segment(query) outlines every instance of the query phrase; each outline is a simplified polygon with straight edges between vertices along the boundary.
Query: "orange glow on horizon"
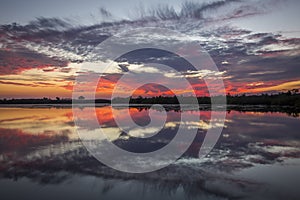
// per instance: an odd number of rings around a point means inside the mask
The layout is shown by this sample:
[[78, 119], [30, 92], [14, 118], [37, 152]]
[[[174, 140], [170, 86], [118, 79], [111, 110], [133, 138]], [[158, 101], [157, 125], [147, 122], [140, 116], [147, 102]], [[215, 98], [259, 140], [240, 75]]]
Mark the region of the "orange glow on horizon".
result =
[[[21, 72], [23, 73], [12, 75], [0, 76], [0, 98], [41, 98], [45, 97], [52, 98], [58, 97], [63, 98], [72, 98], [72, 93], [74, 81], [70, 80], [70, 75], [69, 73], [54, 71], [45, 72], [40, 69], [31, 69]], [[226, 93], [229, 93], [233, 95], [240, 94], [253, 94], [269, 92], [278, 92], [300, 88], [300, 81], [296, 80], [262, 82], [263, 81], [251, 82], [232, 82], [227, 79], [224, 81], [225, 85]], [[96, 98], [103, 98], [110, 99], [113, 91], [120, 76], [120, 74], [112, 74], [100, 79], [97, 86]], [[141, 96], [145, 97], [158, 96], [173, 96], [175, 93], [181, 95], [190, 95], [193, 91], [189, 89], [183, 90], [165, 90], [163, 91], [158, 88], [152, 87], [145, 87], [147, 88], [140, 87], [130, 96]], [[198, 82], [194, 82], [192, 86], [197, 96], [209, 96], [205, 83], [201, 80]], [[123, 88], [129, 88], [140, 84], [133, 82]], [[124, 91], [120, 91], [120, 96], [124, 95], [129, 96], [125, 89]], [[73, 75], [75, 69], [72, 69], [70, 73]], [[176, 82], [174, 82], [174, 87], [176, 87]], [[40, 79], [43, 77], [42, 82]], [[34, 80], [38, 78], [40, 80]]]

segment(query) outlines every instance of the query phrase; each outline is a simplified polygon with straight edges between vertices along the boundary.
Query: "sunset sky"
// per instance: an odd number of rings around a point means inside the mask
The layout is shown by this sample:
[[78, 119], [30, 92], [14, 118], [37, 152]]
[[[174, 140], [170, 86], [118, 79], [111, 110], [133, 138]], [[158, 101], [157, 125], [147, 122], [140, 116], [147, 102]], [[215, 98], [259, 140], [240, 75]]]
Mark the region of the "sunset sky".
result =
[[[294, 0], [227, 0], [183, 1], [178, 0], [158, 1], [141, 1], [135, 0], [127, 1], [117, 0], [103, 1], [99, 0], [75, 1], [63, 1], [55, 0], [51, 1], [33, 0], [22, 1], [12, 0], [1, 0], [0, 17], [0, 98], [29, 98], [54, 97], [71, 98], [75, 79], [88, 73], [98, 74], [97, 68], [105, 66], [94, 64], [92, 57], [93, 49], [107, 38], [119, 32], [132, 28], [147, 27], [168, 28], [188, 35], [182, 40], [189, 40], [198, 41], [202, 48], [207, 51], [220, 71], [200, 70], [190, 70], [179, 60], [166, 62], [166, 55], [147, 51], [114, 62], [112, 69], [101, 77], [98, 87], [97, 92], [102, 97], [109, 98], [118, 79], [125, 73], [142, 74], [143, 77], [152, 77], [153, 83], [162, 76], [168, 78], [169, 83], [175, 87], [179, 77], [185, 77], [192, 85], [198, 96], [208, 95], [202, 77], [222, 76], [227, 92], [234, 94], [271, 93], [300, 88], [300, 22], [300, 1]], [[164, 87], [151, 85], [147, 85], [138, 89], [134, 94], [145, 96], [168, 95], [173, 94]], [[164, 64], [168, 64], [179, 72], [180, 76], [171, 71], [161, 71], [142, 63], [143, 55], [148, 55], [148, 61], [159, 60]], [[189, 95], [189, 90], [181, 90], [180, 94]], [[138, 84], [133, 81], [125, 84], [132, 85]]]

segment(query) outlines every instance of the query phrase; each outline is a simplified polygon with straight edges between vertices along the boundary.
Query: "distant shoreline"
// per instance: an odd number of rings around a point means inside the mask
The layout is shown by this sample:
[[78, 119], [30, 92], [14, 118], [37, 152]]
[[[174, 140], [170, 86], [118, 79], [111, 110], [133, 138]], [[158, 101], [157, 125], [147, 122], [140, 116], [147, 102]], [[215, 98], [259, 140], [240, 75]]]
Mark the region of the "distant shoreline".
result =
[[[222, 111], [226, 110], [228, 112], [234, 111], [245, 112], [274, 112], [285, 113], [291, 116], [295, 117], [299, 117], [300, 111], [300, 107], [290, 106], [286, 106], [270, 105], [272, 106], [264, 105], [216, 105], [216, 109], [213, 111]], [[47, 109], [55, 108], [58, 109], [69, 109], [73, 107], [82, 109], [87, 108], [91, 108], [95, 106], [97, 108], [109, 106], [113, 106], [116, 109], [123, 109], [128, 108], [128, 105], [124, 104], [120, 104], [100, 103], [94, 104], [37, 104], [0, 104], [0, 108], [18, 108]], [[152, 108], [158, 110], [163, 110], [162, 105], [166, 111], [197, 111], [195, 110], [204, 111], [211, 111], [211, 104], [180, 104], [182, 105], [176, 104], [164, 104], [159, 106], [152, 104], [130, 104], [129, 107], [133, 108], [149, 109]]]
[[105, 99], [86, 99], [82, 96], [78, 97], [78, 99], [65, 99], [57, 97], [54, 99], [44, 97], [40, 99], [0, 99], [0, 106], [6, 105], [46, 105], [71, 106], [75, 104], [85, 105], [90, 104], [120, 104], [141, 105], [152, 105], [156, 104], [165, 105], [173, 105], [186, 104], [191, 105], [195, 104], [202, 105], [210, 105], [213, 99], [214, 104], [220, 104], [242, 106], [275, 106], [300, 108], [300, 93], [288, 91], [289, 92], [270, 95], [269, 94], [253, 95], [238, 95], [232, 96], [229, 94], [226, 96], [202, 97], [180, 96], [166, 96], [144, 97], [130, 97], [124, 98], [118, 97], [111, 100]]

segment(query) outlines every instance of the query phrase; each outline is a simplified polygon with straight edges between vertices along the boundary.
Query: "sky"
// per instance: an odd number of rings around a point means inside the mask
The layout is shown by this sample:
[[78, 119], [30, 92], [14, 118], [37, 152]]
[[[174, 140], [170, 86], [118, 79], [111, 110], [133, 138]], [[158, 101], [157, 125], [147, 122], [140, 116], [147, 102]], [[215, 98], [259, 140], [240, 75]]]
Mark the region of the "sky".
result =
[[[164, 79], [168, 80], [169, 86], [183, 95], [190, 95], [188, 89], [177, 89], [179, 79], [184, 78], [190, 82], [198, 96], [207, 95], [207, 87], [203, 81], [206, 76], [211, 79], [222, 76], [224, 82], [226, 93], [237, 94], [275, 93], [300, 88], [300, 72], [299, 68], [300, 58], [300, 31], [299, 14], [300, 1], [292, 0], [266, 0], [262, 1], [254, 0], [223, 0], [189, 1], [172, 0], [164, 1], [112, 0], [108, 1], [94, 0], [53, 1], [35, 0], [20, 1], [14, 0], [0, 0], [0, 98], [29, 98], [54, 97], [71, 98], [75, 80], [88, 74], [98, 75], [107, 62], [95, 63], [94, 49], [106, 39], [123, 31], [145, 27], [167, 28], [187, 35], [180, 41], [184, 43], [195, 41], [208, 53], [219, 70], [211, 69], [191, 69], [183, 62], [161, 52], [146, 51], [126, 56], [116, 61], [110, 60], [114, 64], [109, 71], [102, 75], [97, 88], [97, 95], [106, 98], [110, 98], [114, 87], [118, 84], [118, 80], [126, 73], [137, 74], [141, 77], [165, 84]], [[150, 84], [139, 87], [139, 79], [134, 79], [126, 83], [123, 89], [138, 88], [134, 94], [144, 96], [167, 95], [174, 94], [162, 86]], [[146, 61], [156, 62], [169, 65], [172, 69], [157, 69], [142, 62]], [[147, 40], [155, 41], [154, 35], [148, 34]], [[138, 44], [140, 36], [136, 36], [134, 43]], [[180, 75], [174, 73], [174, 69], [178, 71]], [[143, 57], [148, 54], [148, 58]]]

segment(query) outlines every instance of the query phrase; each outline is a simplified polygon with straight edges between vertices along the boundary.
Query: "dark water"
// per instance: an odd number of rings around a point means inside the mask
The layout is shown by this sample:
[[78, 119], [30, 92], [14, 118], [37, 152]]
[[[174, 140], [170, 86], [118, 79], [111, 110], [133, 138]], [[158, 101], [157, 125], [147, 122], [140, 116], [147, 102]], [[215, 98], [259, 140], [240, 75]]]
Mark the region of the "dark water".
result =
[[[300, 118], [277, 112], [242, 112], [234, 111], [228, 112], [223, 132], [212, 152], [204, 159], [198, 159], [198, 152], [209, 125], [211, 111], [200, 111], [168, 109], [168, 121], [158, 135], [144, 140], [138, 140], [131, 136], [120, 131], [113, 119], [111, 108], [107, 106], [96, 108], [98, 120], [105, 129], [108, 138], [121, 148], [134, 152], [144, 152], [151, 151], [161, 148], [174, 137], [182, 112], [186, 115], [197, 115], [201, 112], [201, 120], [192, 122], [187, 125], [186, 129], [198, 129], [198, 133], [192, 145], [182, 157], [173, 164], [158, 171], [142, 174], [135, 174], [119, 172], [103, 165], [92, 156], [88, 152], [82, 144], [76, 132], [71, 108], [0, 108], [0, 199], [142, 199], [300, 199], [300, 186]], [[142, 126], [149, 122], [148, 110], [143, 108], [130, 108], [130, 115], [136, 123]], [[114, 110], [122, 117], [125, 107]], [[134, 130], [133, 134], [148, 134], [142, 130]], [[160, 117], [159, 110], [153, 117]], [[96, 127], [86, 131], [98, 131]], [[89, 114], [85, 119], [89, 121]], [[91, 108], [80, 108], [87, 110]]]

